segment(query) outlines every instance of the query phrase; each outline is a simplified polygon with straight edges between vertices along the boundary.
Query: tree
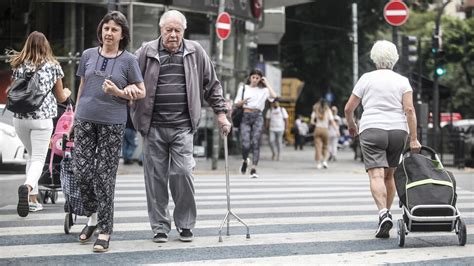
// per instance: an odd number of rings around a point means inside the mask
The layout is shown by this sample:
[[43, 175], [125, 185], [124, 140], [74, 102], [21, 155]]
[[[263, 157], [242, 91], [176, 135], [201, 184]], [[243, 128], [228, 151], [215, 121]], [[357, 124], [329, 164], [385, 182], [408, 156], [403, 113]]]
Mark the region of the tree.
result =
[[[286, 32], [281, 43], [281, 60], [284, 77], [296, 77], [305, 81], [305, 86], [302, 92], [302, 96], [297, 104], [297, 112], [308, 116], [311, 112], [312, 106], [319, 98], [324, 96], [326, 92], [330, 91], [336, 95], [334, 104], [342, 107], [352, 91], [353, 84], [352, 77], [352, 37], [351, 2], [342, 0], [334, 1], [320, 1], [286, 8]], [[384, 2], [377, 0], [359, 1], [359, 33], [365, 33], [359, 36], [359, 51], [365, 52], [367, 47], [372, 45], [364, 36], [377, 30], [380, 26], [383, 19], [382, 13]], [[364, 58], [361, 62], [361, 71], [371, 67]], [[363, 53], [360, 58], [364, 57]]]

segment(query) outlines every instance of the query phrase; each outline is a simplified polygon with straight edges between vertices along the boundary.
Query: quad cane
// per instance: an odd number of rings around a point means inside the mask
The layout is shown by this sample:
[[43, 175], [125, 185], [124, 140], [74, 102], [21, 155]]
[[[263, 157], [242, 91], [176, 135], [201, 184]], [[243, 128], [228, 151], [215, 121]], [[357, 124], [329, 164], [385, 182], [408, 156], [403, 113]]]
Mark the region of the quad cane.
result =
[[227, 136], [223, 136], [224, 141], [224, 145], [225, 167], [226, 182], [227, 204], [227, 212], [220, 226], [219, 231], [219, 242], [223, 242], [222, 235], [221, 235], [224, 224], [227, 220], [227, 236], [231, 235], [230, 234], [229, 230], [230, 224], [230, 216], [234, 217], [241, 223], [246, 227], [247, 231], [246, 238], [249, 239], [250, 237], [250, 233], [248, 225], [234, 213], [231, 211], [230, 202], [230, 183], [229, 178], [228, 157], [228, 141]]

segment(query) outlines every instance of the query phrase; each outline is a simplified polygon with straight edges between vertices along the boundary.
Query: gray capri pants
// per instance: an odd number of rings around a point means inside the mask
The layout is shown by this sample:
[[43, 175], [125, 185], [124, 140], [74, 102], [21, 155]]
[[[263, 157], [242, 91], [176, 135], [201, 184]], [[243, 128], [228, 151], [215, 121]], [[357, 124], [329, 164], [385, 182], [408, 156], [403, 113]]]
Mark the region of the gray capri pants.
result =
[[408, 134], [405, 130], [386, 130], [374, 128], [369, 128], [360, 133], [360, 143], [366, 170], [374, 168], [379, 168], [396, 167], [399, 163], [400, 157], [405, 147]]

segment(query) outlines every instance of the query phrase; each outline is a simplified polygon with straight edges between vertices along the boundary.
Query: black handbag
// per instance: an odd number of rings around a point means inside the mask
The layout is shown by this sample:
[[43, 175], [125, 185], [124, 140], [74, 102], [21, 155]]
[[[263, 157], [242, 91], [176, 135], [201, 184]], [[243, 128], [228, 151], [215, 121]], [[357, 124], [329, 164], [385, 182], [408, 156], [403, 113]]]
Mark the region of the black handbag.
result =
[[43, 64], [34, 72], [24, 71], [23, 76], [13, 81], [7, 94], [7, 100], [6, 109], [7, 109], [15, 113], [27, 113], [32, 112], [38, 109], [42, 104], [45, 99], [49, 94], [51, 92], [52, 88], [45, 94], [40, 90], [40, 78], [37, 72], [44, 64]]
[[[243, 106], [239, 107], [234, 107], [232, 111], [232, 123], [234, 128], [239, 128], [242, 120], [243, 114], [244, 113]], [[245, 85], [244, 83], [242, 93], [242, 100], [244, 99]]]

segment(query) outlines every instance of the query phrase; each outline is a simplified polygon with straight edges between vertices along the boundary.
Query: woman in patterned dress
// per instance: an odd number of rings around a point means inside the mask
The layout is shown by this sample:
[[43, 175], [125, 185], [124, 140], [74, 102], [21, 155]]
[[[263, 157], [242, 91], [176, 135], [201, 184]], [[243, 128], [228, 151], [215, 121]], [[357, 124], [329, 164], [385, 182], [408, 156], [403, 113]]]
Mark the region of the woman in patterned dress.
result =
[[88, 49], [83, 52], [77, 72], [80, 79], [74, 125], [74, 136], [75, 148], [73, 154], [73, 171], [78, 181], [86, 215], [89, 217], [87, 224], [80, 233], [79, 239], [81, 243], [87, 242], [95, 230], [99, 230], [99, 235], [93, 246], [93, 252], [104, 252], [108, 250], [113, 224], [114, 195], [116, 175], [127, 116], [127, 102], [145, 97], [145, 89], [142, 76], [135, 56], [125, 50], [130, 40], [130, 30], [125, 16], [120, 11], [112, 11], [104, 16], [97, 29], [97, 36], [100, 46]]
[[28, 155], [26, 169], [26, 179], [24, 184], [19, 187], [18, 192], [18, 200], [17, 211], [20, 217], [26, 217], [30, 211], [38, 211], [43, 209], [42, 205], [37, 201], [38, 187], [38, 181], [41, 175], [48, 150], [50, 139], [53, 129], [53, 118], [57, 116], [57, 101], [64, 102], [70, 96], [71, 92], [68, 88], [63, 88], [62, 79], [64, 74], [59, 63], [55, 58], [49, 43], [44, 34], [35, 30], [28, 37], [25, 44], [20, 52], [11, 51], [12, 55], [10, 64], [13, 71], [12, 79], [15, 80], [21, 77], [27, 72], [33, 73], [36, 71], [40, 82], [39, 89], [46, 97], [42, 104], [37, 110], [27, 113], [14, 113], [13, 123], [16, 131], [27, 151]]

